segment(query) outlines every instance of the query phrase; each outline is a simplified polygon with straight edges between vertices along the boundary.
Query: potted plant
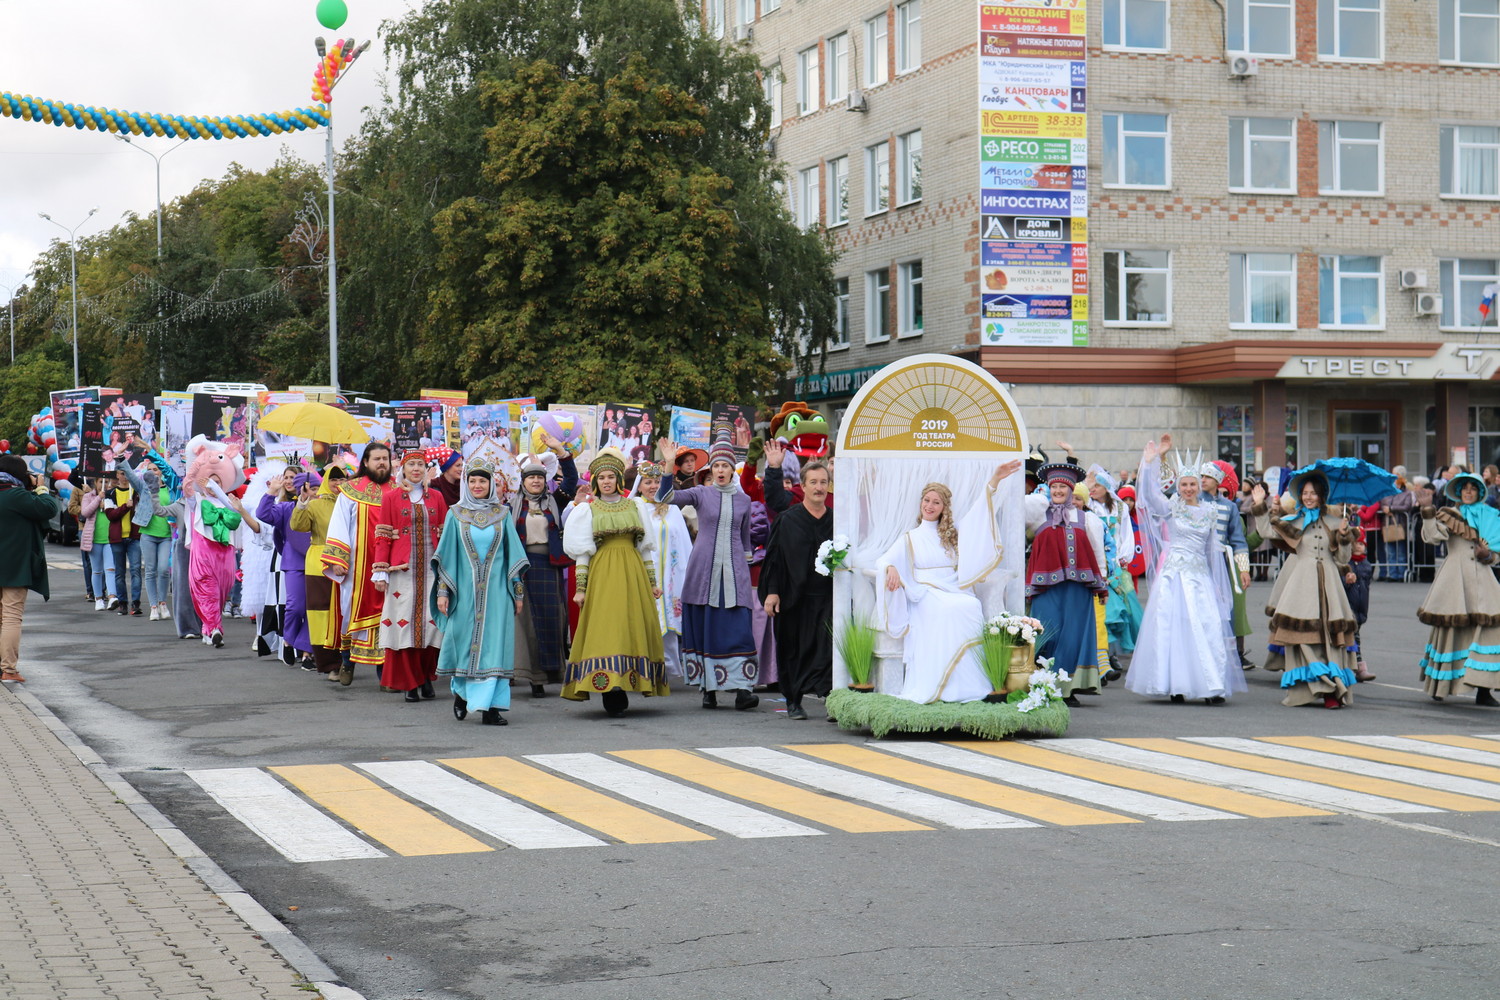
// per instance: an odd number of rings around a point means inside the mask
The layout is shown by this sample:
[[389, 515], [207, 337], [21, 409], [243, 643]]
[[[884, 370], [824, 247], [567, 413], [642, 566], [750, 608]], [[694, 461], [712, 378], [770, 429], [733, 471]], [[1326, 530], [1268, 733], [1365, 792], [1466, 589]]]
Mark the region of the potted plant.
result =
[[848, 686], [851, 690], [868, 693], [874, 691], [874, 685], [870, 683], [870, 675], [873, 663], [877, 629], [867, 620], [851, 616], [836, 639], [839, 652], [849, 673], [851, 682]]
[[992, 685], [992, 692], [984, 700], [992, 702], [1004, 702], [1009, 693], [1027, 688], [1034, 665], [1034, 644], [1045, 628], [1037, 619], [1003, 612], [985, 622], [978, 637], [982, 669]]

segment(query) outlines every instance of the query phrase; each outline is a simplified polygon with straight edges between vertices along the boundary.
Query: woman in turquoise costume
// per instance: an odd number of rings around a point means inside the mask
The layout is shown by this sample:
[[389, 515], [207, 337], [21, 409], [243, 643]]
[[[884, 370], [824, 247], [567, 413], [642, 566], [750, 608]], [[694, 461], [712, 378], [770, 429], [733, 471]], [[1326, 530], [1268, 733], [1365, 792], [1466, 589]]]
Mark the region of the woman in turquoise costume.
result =
[[483, 725], [507, 725], [501, 713], [510, 709], [510, 683], [514, 667], [517, 616], [523, 605], [523, 576], [529, 563], [506, 506], [497, 497], [494, 466], [482, 457], [467, 462], [464, 490], [457, 507], [450, 510], [432, 563], [438, 582], [432, 597], [435, 619], [443, 637], [436, 675], [448, 678], [454, 695], [454, 717], [463, 721], [471, 708], [481, 710]]
[[1421, 664], [1424, 689], [1436, 702], [1474, 689], [1476, 705], [1500, 707], [1493, 690], [1500, 686], [1500, 587], [1492, 568], [1500, 557], [1500, 512], [1484, 503], [1486, 488], [1480, 477], [1464, 472], [1446, 483], [1444, 494], [1456, 504], [1438, 509], [1422, 507], [1422, 539], [1434, 545], [1446, 543], [1447, 553], [1416, 615], [1432, 628]]

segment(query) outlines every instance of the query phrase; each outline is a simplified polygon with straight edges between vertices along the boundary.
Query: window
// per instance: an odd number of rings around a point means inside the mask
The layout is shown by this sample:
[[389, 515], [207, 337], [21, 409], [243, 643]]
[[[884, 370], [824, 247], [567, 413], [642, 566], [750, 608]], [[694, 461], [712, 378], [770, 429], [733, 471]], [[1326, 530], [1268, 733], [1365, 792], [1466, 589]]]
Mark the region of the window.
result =
[[1105, 325], [1134, 326], [1165, 326], [1171, 323], [1171, 286], [1170, 255], [1168, 251], [1131, 250], [1105, 250], [1104, 258]]
[[834, 334], [827, 344], [830, 350], [846, 348], [850, 345], [849, 330], [849, 304], [850, 294], [848, 277], [835, 279], [835, 315]]
[[1496, 329], [1498, 311], [1493, 301], [1485, 314], [1479, 310], [1486, 297], [1500, 290], [1500, 261], [1493, 259], [1447, 259], [1440, 261], [1440, 288], [1443, 298], [1440, 326], [1447, 329], [1464, 330]]
[[825, 61], [826, 103], [832, 104], [845, 100], [850, 91], [849, 52], [849, 34], [845, 32], [830, 37], [826, 40]]
[[764, 68], [762, 81], [765, 99], [770, 109], [770, 125], [774, 127], [781, 124], [782, 118], [782, 73], [779, 64]]
[[849, 181], [848, 157], [844, 156], [827, 161], [827, 196], [826, 219], [829, 227], [847, 223], [849, 219], [848, 207]]
[[1105, 113], [1104, 118], [1104, 185], [1109, 186], [1152, 187], [1169, 187], [1168, 116], [1159, 114]]
[[1500, 464], [1500, 407], [1488, 406], [1470, 406], [1469, 437], [1470, 446], [1469, 459], [1472, 467], [1477, 469], [1483, 465]]
[[1382, 139], [1382, 125], [1377, 122], [1338, 121], [1319, 123], [1319, 190], [1326, 194], [1379, 194], [1383, 188]]
[[866, 191], [865, 214], [869, 216], [886, 211], [889, 207], [890, 185], [890, 148], [888, 142], [881, 142], [866, 148]]
[[898, 204], [902, 205], [922, 199], [921, 171], [922, 167], [922, 134], [919, 129], [901, 136], [897, 140], [898, 162]]
[[872, 87], [887, 83], [888, 73], [888, 21], [886, 12], [883, 11], [865, 22], [864, 78], [867, 86]]
[[817, 46], [812, 46], [798, 53], [798, 114], [807, 114], [818, 109], [818, 65], [819, 55]]
[[[1218, 458], [1231, 463], [1241, 472], [1242, 480], [1250, 472], [1260, 472], [1254, 465], [1254, 407], [1249, 405], [1219, 405], [1217, 409]], [[1297, 404], [1287, 404], [1285, 408], [1285, 426], [1286, 446], [1284, 462], [1277, 463], [1274, 456], [1261, 456], [1272, 464], [1285, 464], [1294, 468], [1300, 466], [1300, 412]]]
[[1318, 56], [1327, 58], [1380, 60], [1382, 51], [1382, 0], [1318, 0], [1317, 16]]
[[705, 12], [709, 34], [713, 37], [722, 38], [725, 32], [725, 0], [705, 0]]
[[889, 267], [866, 272], [866, 320], [865, 324], [866, 336], [866, 343], [877, 343], [889, 340], [890, 332], [890, 278]]
[[740, 0], [739, 5], [739, 24], [744, 25], [752, 25], [755, 20], [756, 0]]
[[898, 302], [900, 315], [899, 336], [908, 337], [919, 335], [923, 332], [923, 266], [920, 260], [899, 265], [898, 270], [899, 281], [898, 292]]
[[1371, 329], [1384, 328], [1382, 258], [1375, 256], [1324, 255], [1319, 257], [1319, 325], [1325, 327]]
[[1237, 327], [1295, 328], [1294, 298], [1295, 276], [1295, 257], [1289, 253], [1245, 253], [1230, 255], [1230, 326]]
[[1439, 0], [1439, 53], [1441, 61], [1481, 65], [1500, 65], [1500, 0]]
[[896, 7], [896, 73], [912, 72], [921, 66], [921, 0], [907, 0]]
[[810, 229], [819, 222], [819, 199], [818, 166], [813, 166], [798, 172], [795, 203], [796, 209], [796, 222], [804, 229]]
[[1227, 47], [1230, 51], [1259, 56], [1290, 58], [1293, 54], [1293, 0], [1228, 0], [1227, 17]]
[[762, 16], [780, 8], [781, 4], [781, 0], [762, 0]]
[[1104, 47], [1164, 51], [1168, 48], [1167, 0], [1104, 0]]
[[1445, 197], [1500, 197], [1500, 128], [1489, 126], [1442, 126], [1440, 130], [1440, 192]]
[[1294, 122], [1290, 119], [1260, 118], [1230, 118], [1229, 123], [1229, 189], [1238, 191], [1295, 192], [1294, 155]]

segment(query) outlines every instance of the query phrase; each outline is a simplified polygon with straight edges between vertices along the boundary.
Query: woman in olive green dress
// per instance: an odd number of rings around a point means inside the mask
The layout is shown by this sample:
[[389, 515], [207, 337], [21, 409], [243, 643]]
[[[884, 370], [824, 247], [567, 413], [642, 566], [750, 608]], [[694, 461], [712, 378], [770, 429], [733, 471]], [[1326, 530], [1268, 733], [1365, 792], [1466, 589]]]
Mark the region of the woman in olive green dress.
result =
[[606, 712], [615, 718], [626, 711], [629, 691], [657, 697], [668, 695], [663, 646], [655, 603], [660, 593], [653, 569], [653, 537], [645, 529], [643, 501], [622, 496], [620, 489], [625, 470], [624, 456], [617, 448], [603, 448], [589, 466], [595, 496], [592, 502], [579, 504], [570, 512], [564, 530], [563, 549], [577, 564], [575, 601], [582, 607], [565, 673], [562, 698], [586, 701], [592, 693], [600, 694]]

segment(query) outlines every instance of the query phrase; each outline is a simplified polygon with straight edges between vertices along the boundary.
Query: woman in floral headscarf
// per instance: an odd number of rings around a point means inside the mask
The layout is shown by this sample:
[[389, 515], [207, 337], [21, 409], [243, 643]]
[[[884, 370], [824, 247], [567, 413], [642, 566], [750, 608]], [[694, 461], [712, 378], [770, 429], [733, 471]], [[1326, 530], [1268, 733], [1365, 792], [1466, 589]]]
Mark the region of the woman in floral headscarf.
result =
[[1485, 483], [1477, 476], [1465, 472], [1448, 481], [1443, 492], [1455, 505], [1438, 509], [1422, 507], [1423, 539], [1433, 545], [1447, 543], [1447, 555], [1416, 615], [1432, 628], [1421, 663], [1424, 690], [1436, 701], [1474, 689], [1477, 705], [1500, 707], [1493, 690], [1500, 687], [1500, 585], [1491, 569], [1500, 558], [1500, 512], [1485, 504]]

